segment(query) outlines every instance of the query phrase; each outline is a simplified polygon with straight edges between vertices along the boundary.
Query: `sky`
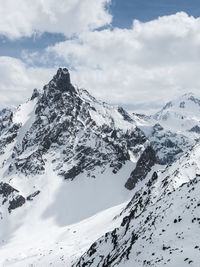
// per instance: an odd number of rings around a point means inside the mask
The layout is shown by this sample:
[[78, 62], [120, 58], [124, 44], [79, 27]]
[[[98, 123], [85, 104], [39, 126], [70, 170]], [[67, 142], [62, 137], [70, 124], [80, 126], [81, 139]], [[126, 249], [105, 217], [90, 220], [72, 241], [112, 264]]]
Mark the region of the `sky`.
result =
[[30, 97], [34, 88], [42, 89], [55, 73], [58, 67], [66, 67], [70, 70], [72, 82], [80, 88], [85, 88], [95, 97], [112, 104], [121, 105], [129, 110], [147, 113], [157, 110], [168, 101], [187, 92], [198, 94], [200, 86], [200, 77], [199, 73], [200, 65], [200, 4], [198, 0], [75, 0], [0, 0], [0, 108], [18, 105]]

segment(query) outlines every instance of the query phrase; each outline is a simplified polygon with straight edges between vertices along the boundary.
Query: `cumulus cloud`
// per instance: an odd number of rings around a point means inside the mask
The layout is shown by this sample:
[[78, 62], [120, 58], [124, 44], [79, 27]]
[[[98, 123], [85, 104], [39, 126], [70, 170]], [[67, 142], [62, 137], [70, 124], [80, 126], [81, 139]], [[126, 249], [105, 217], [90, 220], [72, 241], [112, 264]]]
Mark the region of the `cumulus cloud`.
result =
[[[84, 31], [74, 38], [47, 48], [44, 54], [35, 53], [31, 55], [26, 54], [25, 61], [30, 65], [34, 66], [34, 60], [38, 63], [38, 59], [49, 62], [53, 59], [57, 64], [70, 66], [72, 82], [80, 87], [86, 88], [95, 96], [110, 103], [119, 104], [123, 104], [131, 108], [132, 105], [138, 109], [144, 109], [161, 106], [167, 101], [177, 96], [190, 91], [200, 95], [198, 92], [200, 87], [200, 77], [199, 73], [200, 65], [200, 18], [189, 17], [184, 11], [170, 16], [165, 16], [149, 22], [143, 23], [139, 21], [134, 21], [132, 29], [121, 29], [117, 28], [88, 31]], [[7, 58], [0, 58], [0, 71], [2, 79], [0, 86], [0, 97], [9, 103], [9, 96], [14, 96], [15, 102], [20, 100], [20, 93], [23, 97], [30, 95], [29, 88], [40, 87], [49, 80], [55, 71], [55, 69], [47, 69], [27, 66], [19, 60]]]
[[111, 22], [112, 17], [105, 8], [105, 4], [109, 4], [110, 0], [55, 0], [5, 0], [0, 0], [0, 34], [6, 35], [10, 38], [19, 38], [25, 36], [30, 36], [34, 33], [53, 32], [61, 33], [67, 36], [70, 36], [85, 31], [95, 29]]
[[146, 103], [150, 101], [162, 104], [166, 101], [176, 96], [189, 91], [197, 92], [200, 87], [200, 75], [198, 75], [200, 67], [200, 19], [188, 16], [185, 12], [181, 12], [170, 16], [165, 16], [149, 22], [144, 23], [134, 20], [132, 29], [107, 29], [99, 31], [87, 32], [80, 34], [77, 38], [60, 43], [47, 49], [47, 54], [52, 55], [52, 53], [58, 57], [65, 58], [66, 63], [71, 65], [73, 70], [72, 75], [74, 81], [79, 85], [88, 88], [93, 94], [110, 102], [129, 104], [133, 104]]
[[0, 57], [0, 72], [1, 76], [0, 87], [0, 109], [9, 106], [13, 106], [18, 105], [22, 103], [31, 97], [32, 92], [35, 87], [39, 89], [43, 87], [44, 83], [47, 83], [50, 79], [55, 71], [54, 69], [47, 69], [41, 68], [27, 67], [21, 60], [8, 57]]

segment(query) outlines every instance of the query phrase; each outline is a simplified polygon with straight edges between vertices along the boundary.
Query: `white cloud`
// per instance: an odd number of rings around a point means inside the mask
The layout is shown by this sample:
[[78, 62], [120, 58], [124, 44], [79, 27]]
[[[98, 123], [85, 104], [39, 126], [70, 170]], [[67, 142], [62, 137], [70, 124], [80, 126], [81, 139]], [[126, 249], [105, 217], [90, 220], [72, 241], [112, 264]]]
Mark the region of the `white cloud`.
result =
[[[71, 70], [72, 82], [79, 86], [88, 89], [94, 96], [111, 103], [118, 103], [140, 107], [150, 107], [148, 103], [152, 102], [152, 107], [156, 107], [163, 104], [174, 97], [190, 91], [200, 95], [199, 91], [200, 87], [200, 18], [189, 17], [186, 13], [181, 12], [174, 15], [162, 17], [146, 23], [134, 21], [132, 29], [108, 29], [96, 31], [90, 31], [82, 32], [74, 39], [59, 43], [53, 47], [49, 47], [42, 56], [36, 53], [26, 57], [26, 61], [33, 64], [35, 56], [38, 62], [39, 57], [42, 61], [54, 59], [57, 63], [60, 57], [63, 66], [63, 58], [67, 66], [71, 66]], [[1, 75], [0, 94], [1, 99], [5, 99], [3, 104], [12, 102], [16, 103], [23, 102], [26, 96], [30, 96], [31, 90], [35, 87], [41, 88], [51, 77], [55, 70], [35, 67], [27, 67], [25, 64], [18, 60], [7, 58], [0, 58], [0, 71]]]
[[62, 33], [68, 36], [103, 26], [111, 22], [112, 17], [105, 8], [105, 5], [111, 1], [109, 0], [39, 0], [0, 0], [0, 34], [6, 35], [10, 38], [19, 38], [25, 36], [30, 36], [36, 32], [42, 33], [45, 32], [53, 32]]
[[131, 104], [146, 103], [150, 101], [161, 104], [177, 95], [190, 91], [196, 92], [200, 87], [200, 77], [199, 73], [200, 65], [200, 18], [189, 17], [186, 13], [181, 12], [174, 15], [161, 17], [153, 21], [142, 23], [134, 20], [132, 29], [120, 29], [116, 28], [113, 30], [108, 29], [100, 31], [86, 32], [80, 34], [78, 38], [60, 43], [47, 49], [47, 53], [56, 55], [62, 58], [76, 70], [72, 72], [72, 79], [79, 85], [89, 89], [93, 94], [110, 102], [118, 103]]
[[29, 98], [30, 98], [33, 90], [35, 88], [41, 89], [45, 83], [46, 83], [51, 79], [53, 74], [56, 71], [53, 69], [35, 68], [31, 67], [29, 68], [20, 60], [8, 57], [0, 57], [0, 108], [13, 105], [18, 105], [24, 102]]

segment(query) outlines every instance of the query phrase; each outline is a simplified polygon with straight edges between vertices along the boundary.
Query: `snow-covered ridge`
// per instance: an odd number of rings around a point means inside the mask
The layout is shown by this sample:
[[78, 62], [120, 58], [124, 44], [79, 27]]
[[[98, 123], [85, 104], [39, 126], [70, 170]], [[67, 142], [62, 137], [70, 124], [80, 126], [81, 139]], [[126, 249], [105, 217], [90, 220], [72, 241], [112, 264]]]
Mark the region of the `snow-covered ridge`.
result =
[[199, 241], [200, 236], [199, 232], [200, 210], [199, 194], [200, 186], [200, 145], [197, 145], [194, 149], [189, 151], [175, 163], [163, 170], [154, 172], [152, 176], [149, 175], [146, 179], [146, 183], [135, 193], [132, 199], [121, 214], [125, 213], [120, 227], [116, 228], [111, 232], [107, 233], [91, 245], [90, 249], [77, 261], [72, 265], [77, 267], [84, 266], [89, 266], [93, 267], [100, 266], [118, 266], [122, 267], [135, 266], [167, 266], [171, 267], [180, 266], [188, 266], [188, 264], [195, 267], [200, 265], [199, 250], [200, 250]]

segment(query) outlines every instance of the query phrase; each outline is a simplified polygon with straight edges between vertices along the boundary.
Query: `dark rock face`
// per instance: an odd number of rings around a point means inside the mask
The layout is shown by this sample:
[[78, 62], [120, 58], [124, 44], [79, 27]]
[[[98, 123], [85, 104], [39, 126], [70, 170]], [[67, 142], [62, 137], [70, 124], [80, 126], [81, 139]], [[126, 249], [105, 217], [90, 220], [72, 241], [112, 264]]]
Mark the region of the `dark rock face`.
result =
[[33, 100], [38, 97], [40, 96], [38, 95], [40, 95], [38, 90], [35, 88], [33, 91], [31, 98], [31, 100]]
[[16, 138], [20, 128], [20, 124], [17, 124], [13, 123], [13, 112], [9, 109], [2, 109], [4, 110], [0, 111], [0, 155], [4, 154], [6, 146], [14, 142], [15, 138]]
[[19, 192], [8, 184], [6, 183], [2, 183], [1, 181], [0, 186], [0, 195], [4, 198], [6, 198], [14, 192], [18, 192], [17, 193]]
[[58, 90], [62, 91], [60, 92], [70, 91], [74, 93], [75, 93], [75, 89], [72, 85], [70, 80], [70, 76], [69, 71], [65, 68], [59, 68], [56, 75], [54, 76], [53, 81], [55, 82], [56, 86], [55, 88]]
[[4, 110], [0, 111], [0, 133], [2, 133], [4, 129], [8, 128], [11, 125], [13, 117], [13, 112], [9, 109], [5, 109], [7, 108], [3, 109]]
[[[45, 168], [44, 169], [45, 163], [42, 156], [43, 156], [43, 152], [39, 149], [38, 150], [34, 152], [29, 156], [23, 159], [19, 158], [16, 158], [14, 164], [10, 164], [10, 169], [12, 173], [13, 169], [15, 171], [19, 171], [20, 169], [20, 172], [26, 175], [30, 174], [34, 175], [39, 174], [44, 172]], [[16, 154], [13, 155], [16, 156]]]
[[128, 121], [129, 122], [133, 122], [133, 120], [129, 115], [122, 107], [118, 107], [118, 112], [123, 116], [124, 120]]
[[189, 96], [188, 100], [190, 100], [191, 102], [195, 102], [194, 103], [199, 105], [200, 107], [200, 100], [197, 98], [191, 95], [192, 96]]
[[190, 129], [190, 132], [194, 132], [200, 134], [200, 127], [197, 125], [195, 126]]
[[0, 186], [0, 197], [2, 200], [2, 205], [3, 205], [7, 203], [7, 205], [9, 213], [11, 213], [11, 211], [17, 208], [23, 206], [21, 205], [25, 204], [25, 198], [21, 195], [18, 193], [20, 192], [8, 184], [6, 183], [2, 183], [1, 181]]
[[8, 210], [11, 214], [11, 211], [22, 206], [24, 203], [25, 205], [25, 198], [23, 196], [19, 195], [17, 196], [11, 200], [10, 199], [9, 204]]
[[182, 101], [179, 106], [181, 107], [179, 108], [185, 108], [185, 101]]
[[167, 103], [163, 108], [163, 110], [170, 109], [168, 108], [172, 107], [172, 102], [171, 101]]
[[31, 194], [26, 198], [28, 201], [32, 201], [36, 196], [40, 194], [40, 190], [37, 190], [37, 191], [32, 194]]
[[9, 109], [2, 109], [4, 110], [0, 111], [0, 155], [4, 154], [5, 152], [5, 148], [6, 146], [14, 141], [18, 133], [20, 126], [21, 125], [13, 123], [13, 112]]
[[157, 160], [155, 152], [151, 146], [148, 146], [142, 154], [136, 165], [136, 167], [131, 174], [130, 178], [128, 180], [125, 185], [126, 188], [130, 190], [132, 190], [135, 186], [138, 181], [143, 180], [151, 169], [154, 164], [155, 164]]

